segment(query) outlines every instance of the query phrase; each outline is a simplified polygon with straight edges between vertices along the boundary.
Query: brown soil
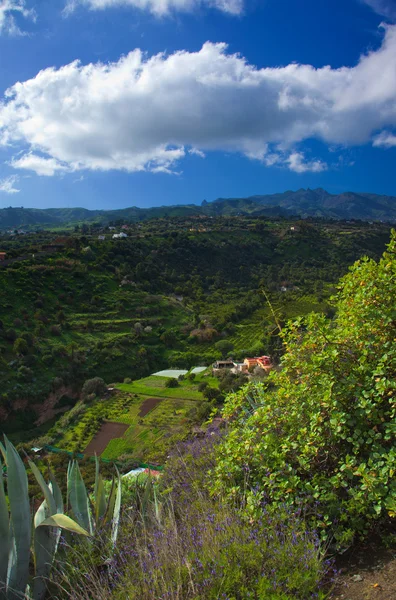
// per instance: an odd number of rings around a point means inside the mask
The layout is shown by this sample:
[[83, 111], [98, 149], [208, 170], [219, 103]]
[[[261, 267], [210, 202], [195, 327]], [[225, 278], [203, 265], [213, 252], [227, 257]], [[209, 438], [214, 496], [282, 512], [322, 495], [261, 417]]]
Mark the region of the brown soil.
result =
[[112, 439], [122, 437], [125, 432], [129, 427], [129, 425], [121, 423], [107, 422], [101, 425], [101, 429], [96, 433], [94, 437], [85, 449], [84, 454], [89, 456], [93, 456], [95, 455], [100, 456], [104, 451], [108, 444]]
[[139, 417], [143, 417], [145, 416], [159, 404], [164, 399], [160, 398], [147, 398], [143, 403], [140, 408]]
[[329, 600], [396, 600], [396, 548], [388, 549], [381, 547], [380, 542], [373, 542], [364, 546], [358, 547], [339, 561], [340, 574], [337, 579], [336, 586]]
[[65, 412], [69, 408], [63, 407], [55, 409], [55, 406], [61, 397], [65, 394], [71, 397], [77, 398], [77, 395], [73, 391], [73, 389], [65, 386], [63, 386], [55, 392], [50, 393], [44, 401], [39, 404], [32, 405], [32, 408], [36, 411], [39, 416], [35, 423], [36, 425], [40, 425], [51, 419], [58, 414]]

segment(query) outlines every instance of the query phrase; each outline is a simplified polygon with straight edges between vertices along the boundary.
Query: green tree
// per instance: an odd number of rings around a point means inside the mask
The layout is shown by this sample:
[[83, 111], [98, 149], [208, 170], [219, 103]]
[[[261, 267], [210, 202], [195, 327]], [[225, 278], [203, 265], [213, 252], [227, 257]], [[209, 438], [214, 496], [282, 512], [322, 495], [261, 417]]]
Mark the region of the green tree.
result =
[[367, 258], [357, 262], [342, 280], [335, 302], [336, 316], [331, 320], [320, 314], [313, 314], [288, 324], [282, 335], [285, 348], [281, 372], [271, 374], [264, 384], [251, 384], [227, 398], [223, 416], [230, 419], [230, 432], [218, 456], [216, 488], [234, 495], [238, 485], [246, 481], [246, 469], [249, 469], [249, 483], [252, 491], [248, 493], [247, 504], [252, 512], [259, 512], [263, 498], [275, 510], [284, 503], [297, 507], [304, 503], [306, 511], [325, 539], [334, 536], [338, 546], [348, 546], [356, 533], [366, 535], [373, 522], [396, 515], [396, 453], [394, 444], [396, 349], [396, 323], [394, 305], [396, 294], [396, 236], [394, 232], [389, 248], [379, 263]]
[[27, 341], [22, 338], [17, 338], [14, 343], [13, 348], [14, 352], [19, 355], [23, 355], [27, 354], [29, 349], [28, 346]]

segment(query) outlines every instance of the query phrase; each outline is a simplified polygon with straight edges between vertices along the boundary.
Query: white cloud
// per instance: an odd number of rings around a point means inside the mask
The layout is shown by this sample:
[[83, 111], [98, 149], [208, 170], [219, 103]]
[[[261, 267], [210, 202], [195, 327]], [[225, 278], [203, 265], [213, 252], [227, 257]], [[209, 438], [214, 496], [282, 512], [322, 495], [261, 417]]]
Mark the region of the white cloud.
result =
[[235, 15], [241, 14], [243, 10], [244, 0], [68, 0], [65, 10], [66, 14], [73, 12], [79, 5], [84, 5], [93, 10], [99, 10], [114, 7], [128, 6], [142, 10], [148, 11], [156, 16], [164, 16], [176, 12], [190, 12], [198, 9], [203, 6], [216, 9], [228, 14]]
[[392, 133], [387, 131], [383, 131], [373, 139], [373, 146], [378, 147], [390, 148], [396, 146], [396, 135]]
[[19, 178], [15, 174], [0, 180], [0, 192], [11, 194], [19, 193], [21, 191], [20, 190], [14, 187]]
[[307, 161], [303, 153], [299, 152], [292, 152], [285, 162], [289, 165], [289, 169], [297, 173], [302, 173], [311, 172], [318, 173], [327, 170], [327, 164], [319, 160]]
[[0, 34], [5, 33], [12, 35], [25, 35], [18, 26], [15, 17], [18, 14], [25, 18], [29, 18], [35, 21], [35, 12], [26, 8], [25, 0], [0, 0]]
[[10, 163], [11, 166], [18, 169], [30, 170], [36, 172], [37, 175], [44, 176], [53, 176], [55, 173], [60, 172], [72, 171], [74, 170], [72, 165], [62, 165], [60, 162], [53, 158], [47, 158], [37, 155], [31, 152], [25, 154], [18, 159], [13, 159]]
[[396, 127], [396, 26], [386, 26], [382, 47], [362, 56], [356, 66], [333, 69], [329, 66], [317, 69], [309, 65], [292, 64], [278, 68], [258, 68], [249, 64], [239, 55], [228, 54], [226, 45], [206, 43], [198, 53], [184, 51], [147, 57], [138, 48], [114, 63], [82, 65], [76, 61], [59, 69], [51, 68], [42, 71], [30, 80], [17, 83], [7, 91], [0, 107], [0, 143], [25, 150], [25, 155], [13, 162], [16, 167], [33, 169], [42, 175], [83, 169], [174, 172], [176, 164], [192, 149], [205, 153], [215, 150], [240, 153], [269, 165], [285, 165], [295, 170], [324, 170], [323, 162], [298, 158], [297, 144], [314, 137], [330, 145], [352, 146], [367, 143], [379, 131]]
[[188, 152], [189, 154], [197, 156], [201, 158], [205, 158], [206, 156], [204, 152], [196, 148], [193, 147], [188, 150]]
[[396, 20], [396, 4], [395, 0], [363, 0], [361, 1], [370, 6], [373, 10], [379, 14], [384, 16], [392, 20]]

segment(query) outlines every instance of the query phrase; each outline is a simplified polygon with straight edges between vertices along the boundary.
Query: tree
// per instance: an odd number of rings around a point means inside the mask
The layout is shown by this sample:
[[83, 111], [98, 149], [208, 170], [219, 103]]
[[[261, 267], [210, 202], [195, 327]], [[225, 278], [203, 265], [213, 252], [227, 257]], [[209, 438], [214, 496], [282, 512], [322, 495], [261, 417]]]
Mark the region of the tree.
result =
[[230, 420], [230, 432], [218, 456], [216, 491], [225, 490], [233, 497], [229, 487], [244, 483], [248, 467], [250, 488], [246, 501], [251, 510], [260, 512], [260, 504], [265, 497], [267, 510], [278, 510], [284, 504], [297, 508], [304, 502], [306, 513], [325, 539], [333, 538], [339, 547], [350, 545], [355, 534], [366, 535], [375, 522], [396, 515], [396, 495], [394, 437], [395, 403], [396, 327], [394, 300], [396, 296], [396, 235], [394, 231], [388, 250], [378, 264], [367, 258], [357, 262], [342, 280], [335, 305], [337, 315], [332, 319], [316, 313], [289, 323], [282, 333], [285, 350], [280, 371], [271, 373], [263, 384], [251, 384], [240, 392], [228, 397], [223, 415]]
[[221, 340], [217, 342], [216, 341], [215, 348], [221, 352], [223, 358], [227, 357], [229, 354], [234, 348], [234, 344], [231, 342], [227, 340]]
[[14, 343], [13, 348], [14, 352], [19, 355], [24, 355], [28, 353], [28, 345], [26, 341], [22, 338], [17, 338]]
[[165, 387], [170, 388], [175, 388], [179, 386], [177, 379], [173, 378], [168, 378], [165, 382]]
[[103, 379], [99, 377], [94, 378], [90, 379], [85, 382], [82, 388], [82, 396], [85, 397], [90, 396], [88, 395], [93, 394], [96, 396], [102, 396], [107, 390], [107, 386]]

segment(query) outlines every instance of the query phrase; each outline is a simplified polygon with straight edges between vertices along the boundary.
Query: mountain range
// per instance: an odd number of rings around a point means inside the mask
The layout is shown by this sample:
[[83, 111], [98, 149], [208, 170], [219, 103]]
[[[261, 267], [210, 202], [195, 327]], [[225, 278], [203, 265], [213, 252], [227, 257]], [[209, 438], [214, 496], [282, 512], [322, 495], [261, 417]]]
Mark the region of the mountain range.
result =
[[308, 188], [267, 195], [257, 195], [244, 198], [219, 198], [212, 202], [203, 201], [201, 205], [190, 204], [144, 208], [133, 207], [116, 210], [91, 210], [80, 208], [37, 209], [9, 207], [0, 210], [0, 229], [46, 227], [53, 227], [76, 223], [99, 221], [104, 224], [121, 219], [128, 221], [141, 221], [152, 218], [201, 215], [214, 216], [230, 216], [243, 215], [276, 217], [283, 216], [298, 216], [302, 218], [312, 217], [341, 220], [359, 219], [369, 221], [377, 221], [396, 222], [396, 197], [369, 193], [346, 192], [339, 194], [331, 194], [322, 188], [312, 189]]

